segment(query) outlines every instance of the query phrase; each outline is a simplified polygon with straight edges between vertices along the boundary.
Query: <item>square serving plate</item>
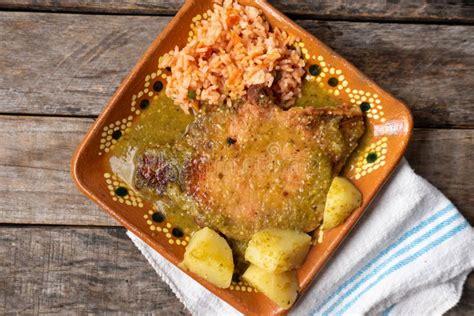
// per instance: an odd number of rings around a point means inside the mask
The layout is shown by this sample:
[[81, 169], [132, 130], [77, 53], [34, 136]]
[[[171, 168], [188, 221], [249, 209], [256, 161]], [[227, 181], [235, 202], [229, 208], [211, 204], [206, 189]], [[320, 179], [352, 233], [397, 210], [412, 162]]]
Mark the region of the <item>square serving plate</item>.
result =
[[[158, 59], [177, 45], [181, 47], [187, 42], [194, 22], [206, 17], [205, 12], [211, 8], [213, 0], [188, 0], [161, 34], [155, 40], [119, 88], [77, 149], [71, 163], [72, 176], [81, 190], [91, 199], [116, 219], [126, 228], [143, 240], [176, 266], [181, 262], [189, 236], [173, 236], [173, 223], [165, 221], [161, 223], [152, 221], [153, 205], [139, 196], [110, 170], [107, 160], [107, 153], [140, 117], [141, 112], [146, 111], [140, 108], [143, 100], [152, 100], [156, 94], [153, 87], [158, 80], [166, 84], [166, 70], [158, 70]], [[344, 174], [356, 185], [363, 195], [363, 203], [345, 223], [325, 233], [323, 241], [313, 246], [304, 264], [298, 271], [300, 294], [306, 289], [354, 226], [378, 191], [397, 165], [405, 151], [412, 131], [412, 117], [407, 107], [367, 78], [348, 62], [263, 0], [241, 0], [240, 4], [256, 6], [262, 10], [271, 24], [297, 36], [301, 40], [298, 44], [308, 64], [317, 64], [321, 69], [321, 74], [313, 77], [328, 94], [336, 95], [344, 101], [365, 110], [368, 130], [363, 140], [344, 170]], [[220, 289], [191, 273], [185, 271], [213, 293], [243, 313], [251, 315], [279, 315], [287, 313], [262, 295], [245, 283], [234, 284], [228, 289]]]

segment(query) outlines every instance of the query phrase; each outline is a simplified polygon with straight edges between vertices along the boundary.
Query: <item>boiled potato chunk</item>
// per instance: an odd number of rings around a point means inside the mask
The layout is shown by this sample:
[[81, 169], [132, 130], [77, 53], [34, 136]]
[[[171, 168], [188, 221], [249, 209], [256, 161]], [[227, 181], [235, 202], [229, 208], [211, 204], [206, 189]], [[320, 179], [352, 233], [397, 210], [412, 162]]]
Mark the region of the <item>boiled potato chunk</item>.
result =
[[361, 206], [362, 198], [361, 194], [358, 190], [350, 181], [343, 177], [335, 177], [332, 183], [327, 196], [323, 219], [322, 230], [326, 231], [341, 224], [351, 215], [352, 211]]
[[232, 251], [226, 240], [213, 230], [206, 227], [194, 233], [185, 251], [183, 264], [185, 268], [205, 279], [216, 286], [222, 288], [226, 288], [230, 286], [234, 269], [234, 265]]
[[279, 306], [283, 308], [288, 309], [295, 301], [297, 297], [298, 283], [295, 271], [279, 273], [270, 273], [254, 265], [250, 265], [243, 275], [242, 278], [251, 285], [264, 294], [271, 300]]
[[306, 256], [310, 247], [311, 241], [311, 237], [305, 233], [293, 230], [275, 229], [265, 229], [254, 234], [249, 242], [248, 246], [245, 253], [245, 259], [256, 266], [268, 272], [272, 272], [279, 273], [291, 270], [300, 267]]

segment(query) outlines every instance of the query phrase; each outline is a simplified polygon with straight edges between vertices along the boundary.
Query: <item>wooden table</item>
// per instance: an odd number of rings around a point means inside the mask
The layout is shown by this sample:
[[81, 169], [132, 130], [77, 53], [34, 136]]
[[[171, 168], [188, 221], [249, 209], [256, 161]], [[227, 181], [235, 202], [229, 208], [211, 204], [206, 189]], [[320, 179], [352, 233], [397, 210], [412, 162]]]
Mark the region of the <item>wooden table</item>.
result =
[[[77, 191], [69, 176], [69, 161], [74, 149], [121, 81], [147, 47], [168, 22], [183, 1], [169, 0], [43, 0], [0, 0], [0, 314], [80, 313], [187, 314], [182, 305], [126, 237], [125, 230]], [[474, 223], [474, 167], [471, 161], [474, 150], [474, 5], [468, 1], [306, 1], [276, 0], [271, 2], [353, 63], [382, 86], [409, 105], [414, 114], [416, 127], [407, 158], [414, 168], [451, 198], [470, 222]], [[451, 315], [474, 314], [474, 274], [470, 274], [460, 304], [451, 311]]]

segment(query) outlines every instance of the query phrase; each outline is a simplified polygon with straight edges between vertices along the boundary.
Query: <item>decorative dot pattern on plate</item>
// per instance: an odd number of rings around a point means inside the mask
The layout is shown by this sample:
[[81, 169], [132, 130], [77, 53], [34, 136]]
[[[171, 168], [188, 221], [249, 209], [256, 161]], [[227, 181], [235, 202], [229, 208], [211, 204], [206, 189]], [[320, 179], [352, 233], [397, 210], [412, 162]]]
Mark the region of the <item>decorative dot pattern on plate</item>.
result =
[[[307, 61], [307, 71], [308, 73], [306, 77], [307, 80], [316, 80], [321, 88], [324, 88], [327, 93], [335, 96], [339, 96], [349, 84], [342, 72], [342, 70], [331, 67], [330, 64], [325, 61], [323, 56], [311, 56], [304, 54], [305, 58]], [[300, 41], [296, 47], [301, 47], [301, 43]]]
[[109, 173], [104, 173], [104, 176], [107, 187], [111, 196], [114, 201], [131, 206], [142, 208], [144, 206], [143, 201], [140, 197], [135, 194], [133, 190], [132, 190], [123, 182], [119, 178], [113, 174]]
[[235, 282], [233, 280], [229, 288], [231, 290], [245, 292], [258, 292], [255, 288], [248, 284], [247, 282], [243, 281]]
[[349, 97], [352, 104], [359, 106], [362, 111], [365, 112], [367, 117], [372, 120], [378, 120], [383, 123], [387, 120], [384, 116], [382, 103], [377, 94], [375, 94], [361, 90], [347, 88], [346, 91]]
[[98, 154], [101, 155], [105, 152], [106, 153], [113, 149], [115, 145], [122, 137], [126, 132], [128, 132], [132, 124], [133, 116], [129, 116], [126, 118], [121, 119], [123, 120], [118, 120], [114, 122], [104, 126], [102, 130]]
[[384, 166], [386, 162], [387, 150], [387, 144], [388, 138], [384, 136], [383, 138], [374, 143], [367, 145], [365, 149], [359, 154], [357, 160], [355, 164], [355, 179], [357, 180], [370, 173]]
[[149, 227], [150, 231], [158, 232], [164, 234], [167, 239], [169, 244], [174, 244], [185, 247], [188, 243], [190, 239], [190, 236], [185, 235], [185, 231], [181, 228], [172, 224], [166, 220], [166, 215], [154, 208], [145, 213], [143, 217]]

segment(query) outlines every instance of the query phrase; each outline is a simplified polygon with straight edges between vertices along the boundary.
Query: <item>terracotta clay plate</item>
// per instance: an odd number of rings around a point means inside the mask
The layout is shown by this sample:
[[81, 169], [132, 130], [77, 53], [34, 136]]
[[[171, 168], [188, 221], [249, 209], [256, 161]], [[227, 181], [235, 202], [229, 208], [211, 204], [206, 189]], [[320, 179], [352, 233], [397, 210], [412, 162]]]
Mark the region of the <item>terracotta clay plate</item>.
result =
[[[212, 0], [189, 0], [185, 4], [166, 28], [156, 39], [117, 91], [78, 148], [73, 158], [71, 167], [72, 175], [81, 190], [122, 224], [175, 265], [181, 263], [189, 235], [174, 234], [172, 222], [153, 220], [153, 204], [145, 200], [116, 175], [112, 173], [108, 161], [108, 153], [120, 139], [140, 117], [144, 109], [140, 106], [153, 100], [157, 93], [153, 88], [159, 80], [165, 85], [166, 71], [158, 69], [158, 59], [177, 45], [181, 47], [187, 43], [194, 21], [207, 17], [205, 12], [211, 8]], [[328, 94], [336, 96], [345, 102], [361, 108], [366, 114], [368, 128], [363, 140], [345, 168], [344, 173], [362, 192], [364, 202], [345, 223], [325, 233], [323, 242], [313, 246], [304, 264], [298, 271], [298, 276], [301, 292], [307, 288], [355, 224], [383, 184], [397, 165], [404, 153], [412, 131], [412, 118], [407, 107], [368, 79], [349, 63], [311, 35], [298, 26], [263, 0], [246, 0], [239, 3], [258, 7], [263, 11], [270, 23], [301, 39], [299, 45], [308, 65], [318, 65], [321, 72], [313, 78]], [[266, 314], [277, 315], [287, 313], [245, 283], [234, 284], [228, 289], [220, 289], [191, 274], [195, 279], [212, 292], [245, 314], [258, 315]]]

